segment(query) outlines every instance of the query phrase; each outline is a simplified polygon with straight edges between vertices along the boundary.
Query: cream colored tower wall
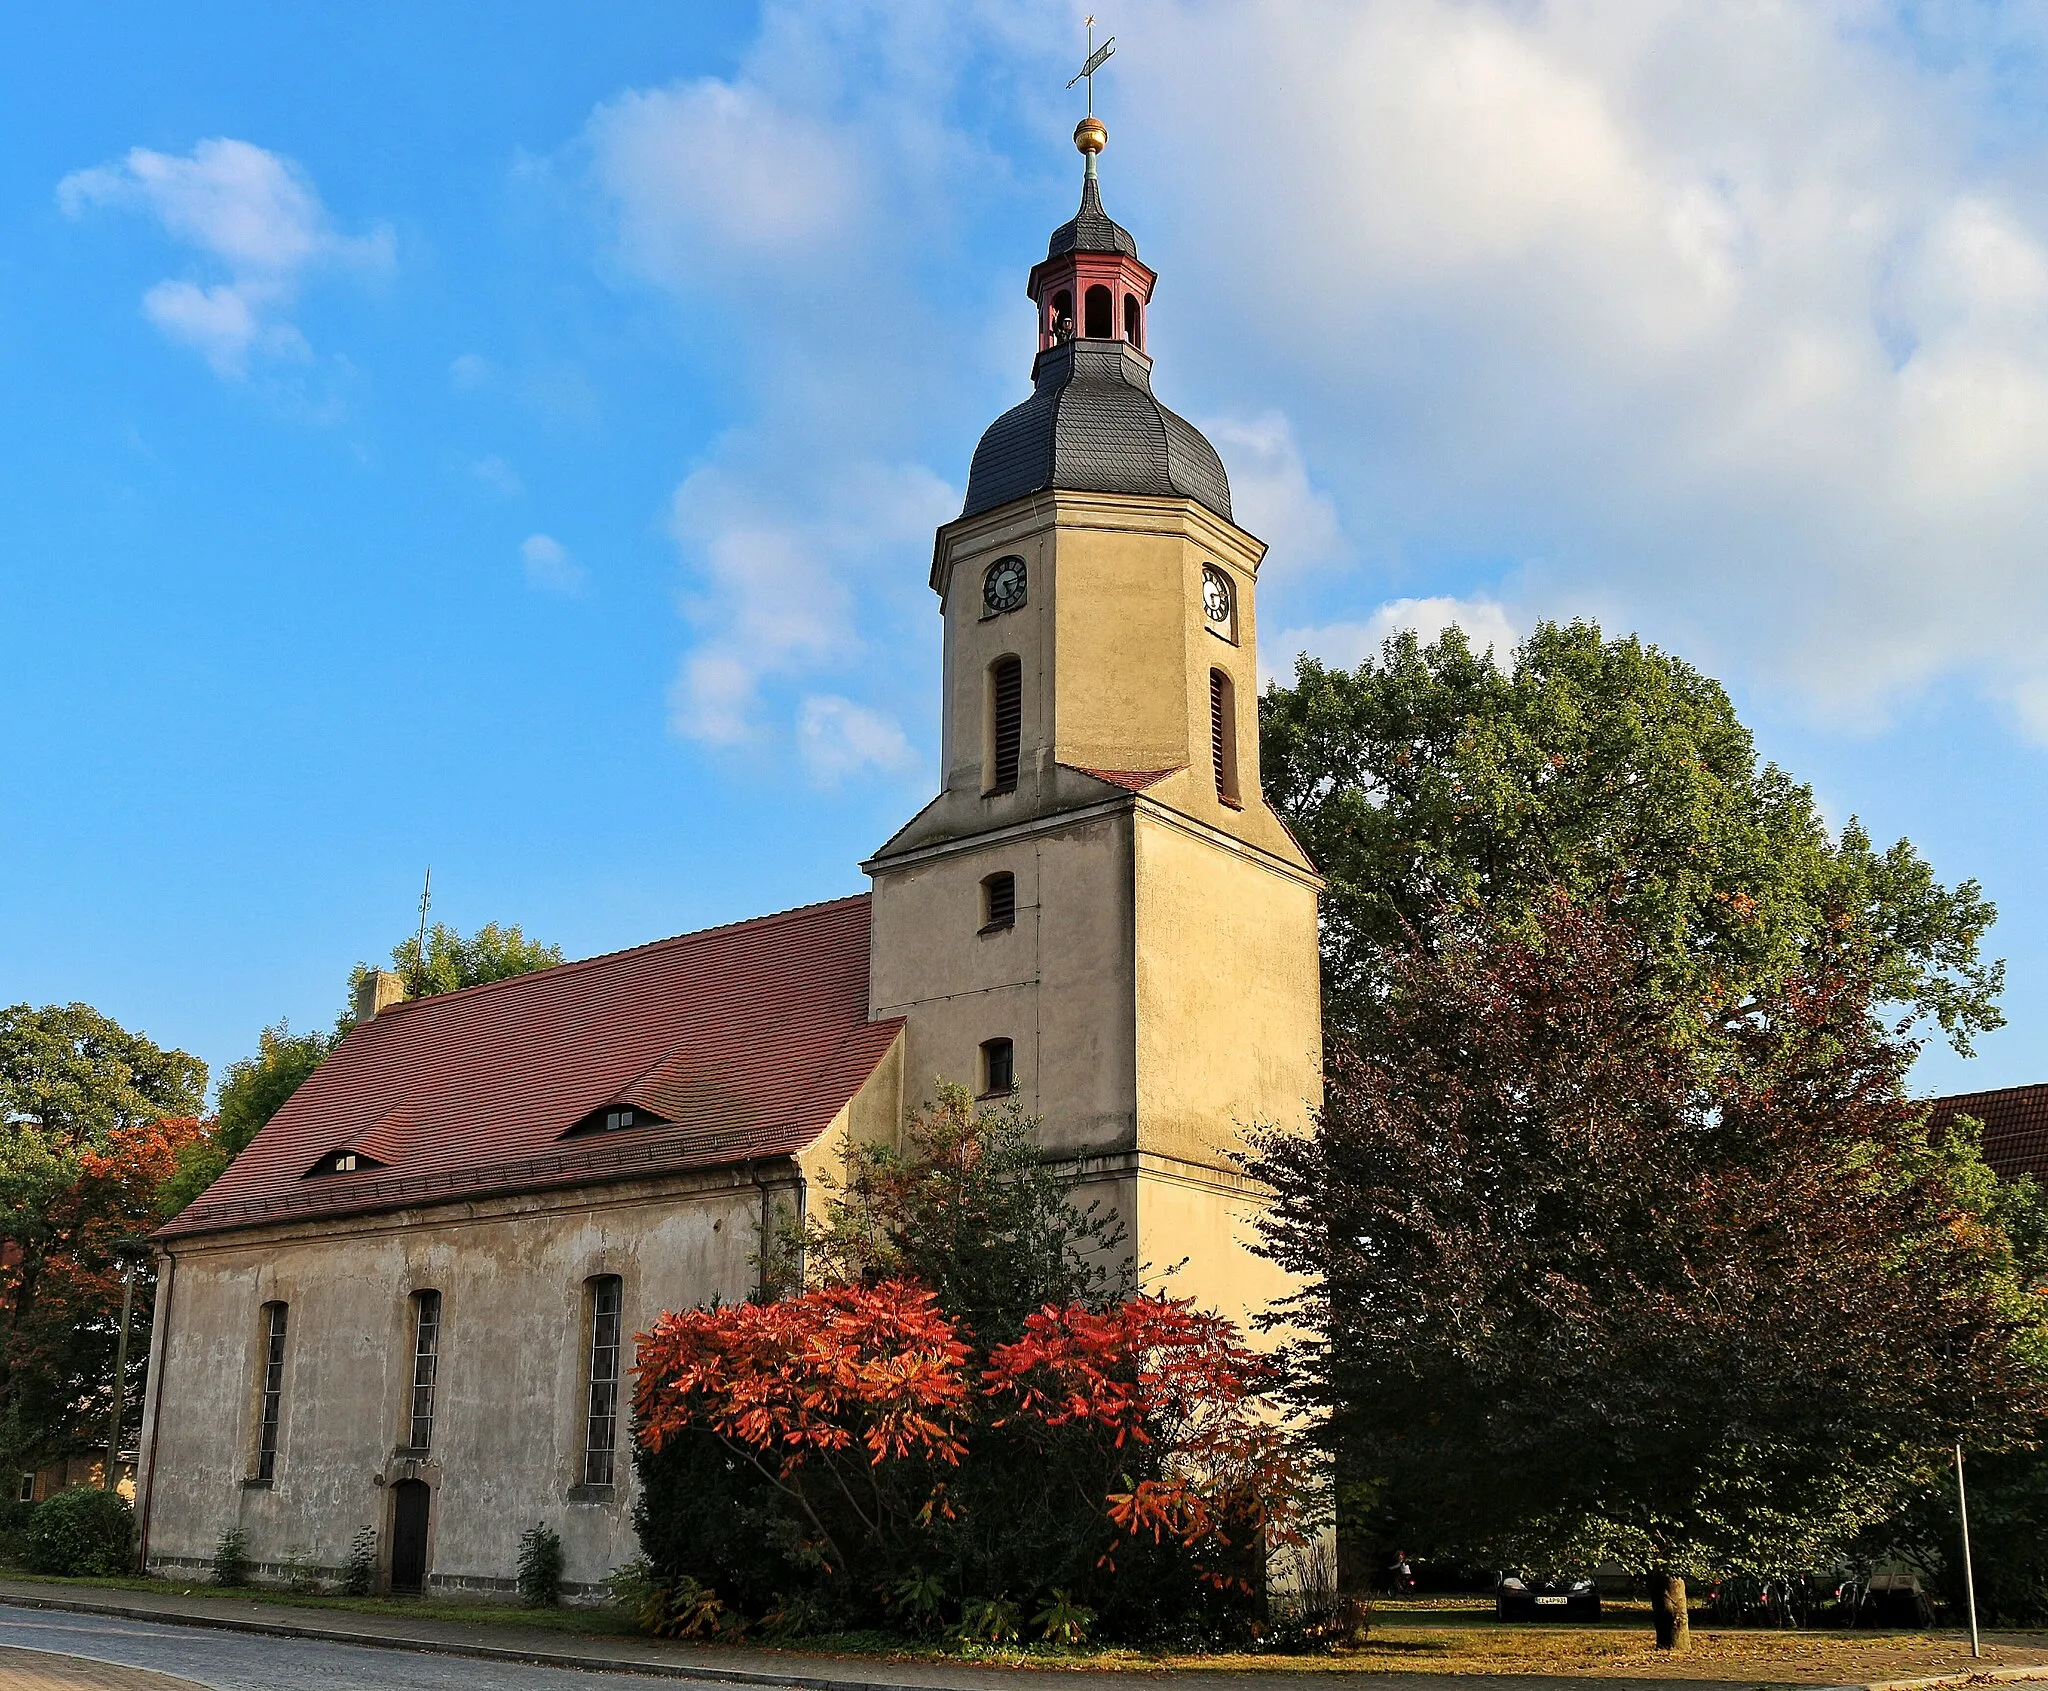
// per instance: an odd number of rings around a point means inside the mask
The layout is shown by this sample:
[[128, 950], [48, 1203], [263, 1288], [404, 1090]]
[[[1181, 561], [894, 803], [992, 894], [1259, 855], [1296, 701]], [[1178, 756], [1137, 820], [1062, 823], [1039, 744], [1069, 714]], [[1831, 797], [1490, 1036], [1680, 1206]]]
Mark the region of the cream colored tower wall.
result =
[[[1127, 1148], [1134, 1135], [1135, 1031], [1129, 815], [1084, 816], [954, 847], [875, 875], [870, 997], [874, 1016], [905, 1016], [904, 1063], [906, 1098], [912, 1106], [930, 1099], [940, 1078], [976, 1087], [981, 1042], [1000, 1037], [1014, 1041], [1019, 1104], [1045, 1119], [1047, 1148], [1064, 1153]], [[1017, 909], [1014, 928], [981, 934], [981, 881], [999, 870], [1015, 875]]]
[[1143, 1158], [1137, 1171], [1110, 1178], [1084, 1178], [1075, 1184], [1076, 1203], [1096, 1203], [1123, 1219], [1129, 1237], [1127, 1247], [1138, 1268], [1141, 1291], [1187, 1299], [1234, 1320], [1254, 1343], [1271, 1342], [1256, 1330], [1257, 1319], [1298, 1287], [1293, 1278], [1253, 1252], [1265, 1195], [1242, 1178], [1208, 1170], [1164, 1166], [1159, 1159]]
[[1225, 1167], [1248, 1127], [1265, 1124], [1303, 1132], [1320, 1098], [1320, 1018], [1316, 887], [1171, 814], [1144, 808], [1134, 818], [1139, 1148], [1193, 1163]]

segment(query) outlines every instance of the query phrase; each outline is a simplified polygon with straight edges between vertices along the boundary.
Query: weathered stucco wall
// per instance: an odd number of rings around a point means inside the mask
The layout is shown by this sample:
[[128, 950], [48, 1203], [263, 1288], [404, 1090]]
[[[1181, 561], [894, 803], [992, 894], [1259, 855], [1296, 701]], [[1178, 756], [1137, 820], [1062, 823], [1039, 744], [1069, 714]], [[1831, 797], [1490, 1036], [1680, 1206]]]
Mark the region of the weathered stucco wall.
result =
[[[505, 1588], [513, 1578], [519, 1533], [542, 1520], [562, 1534], [569, 1581], [589, 1586], [636, 1553], [630, 1515], [632, 1476], [624, 1384], [615, 1487], [582, 1486], [590, 1278], [620, 1276], [628, 1365], [632, 1338], [663, 1310], [746, 1296], [753, 1288], [762, 1191], [737, 1175], [711, 1183], [674, 1180], [347, 1220], [184, 1243], [159, 1295], [158, 1342], [148, 1414], [148, 1560], [158, 1570], [190, 1569], [208, 1561], [222, 1532], [241, 1526], [253, 1557], [274, 1572], [294, 1556], [338, 1572], [358, 1527], [373, 1525], [389, 1558], [393, 1483], [417, 1476], [434, 1488], [428, 1559], [429, 1587]], [[432, 1444], [424, 1462], [397, 1456], [408, 1437], [413, 1293], [429, 1288], [442, 1293], [441, 1342]], [[265, 1304], [288, 1305], [284, 1390], [274, 1481], [255, 1481]]]
[[[1089, 817], [960, 848], [875, 877], [871, 954], [872, 1014], [908, 1017], [903, 1043], [907, 1102], [929, 1101], [939, 1078], [976, 1087], [981, 1042], [1000, 1037], [1014, 1041], [1019, 1104], [1045, 1117], [1048, 1147], [1063, 1152], [1131, 1144], [1134, 1032], [1128, 814]], [[1016, 920], [1010, 929], [981, 933], [981, 881], [999, 870], [1015, 875]]]

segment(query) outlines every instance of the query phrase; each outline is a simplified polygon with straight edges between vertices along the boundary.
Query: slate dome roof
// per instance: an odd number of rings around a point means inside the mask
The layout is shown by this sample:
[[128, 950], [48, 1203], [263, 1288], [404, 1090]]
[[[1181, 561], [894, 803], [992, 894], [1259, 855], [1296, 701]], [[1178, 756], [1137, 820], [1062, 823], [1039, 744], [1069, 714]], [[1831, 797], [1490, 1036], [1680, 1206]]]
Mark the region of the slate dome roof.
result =
[[1227, 475], [1216, 451], [1197, 428], [1162, 405], [1151, 392], [1149, 362], [1122, 341], [1075, 339], [1041, 352], [1034, 367], [1034, 394], [990, 424], [974, 452], [962, 516], [971, 516], [1035, 492], [1054, 489], [1193, 498], [1227, 521], [1234, 521]]
[[[1034, 394], [990, 424], [974, 452], [962, 516], [971, 516], [1039, 491], [1058, 489], [1190, 498], [1233, 522], [1229, 482], [1219, 456], [1199, 430], [1161, 404], [1151, 391], [1151, 360], [1122, 340], [1076, 338], [1040, 351], [1033, 367]], [[1077, 215], [1054, 231], [1048, 244], [1048, 262], [1076, 252], [1137, 256], [1136, 242], [1102, 208], [1096, 176], [1086, 175]]]

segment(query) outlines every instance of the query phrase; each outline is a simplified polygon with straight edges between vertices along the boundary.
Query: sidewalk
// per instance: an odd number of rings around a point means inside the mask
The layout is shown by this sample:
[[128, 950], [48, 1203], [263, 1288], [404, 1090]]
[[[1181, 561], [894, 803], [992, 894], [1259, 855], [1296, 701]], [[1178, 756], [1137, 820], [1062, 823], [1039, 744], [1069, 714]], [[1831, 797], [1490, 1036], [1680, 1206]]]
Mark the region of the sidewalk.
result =
[[[1716, 1674], [1697, 1658], [1679, 1660], [1674, 1675], [1423, 1672], [1296, 1665], [1271, 1670], [1142, 1668], [1107, 1671], [1082, 1668], [988, 1666], [807, 1655], [759, 1647], [686, 1644], [631, 1635], [579, 1634], [490, 1621], [488, 1609], [474, 1621], [296, 1606], [227, 1593], [116, 1590], [103, 1587], [0, 1580], [0, 1604], [380, 1648], [592, 1671], [629, 1672], [655, 1677], [818, 1691], [1025, 1691], [1054, 1678], [1060, 1691], [1129, 1691], [1161, 1680], [1198, 1681], [1202, 1691], [1283, 1691], [1290, 1685], [1333, 1691], [1338, 1676], [1362, 1679], [1375, 1691], [1447, 1691], [1456, 1684], [1482, 1678], [1492, 1691], [1648, 1691], [1652, 1687], [1760, 1684], [1752, 1673]], [[1992, 1669], [1933, 1678], [1872, 1680], [1868, 1691], [1903, 1691], [1904, 1687], [2048, 1680], [2048, 1665]]]

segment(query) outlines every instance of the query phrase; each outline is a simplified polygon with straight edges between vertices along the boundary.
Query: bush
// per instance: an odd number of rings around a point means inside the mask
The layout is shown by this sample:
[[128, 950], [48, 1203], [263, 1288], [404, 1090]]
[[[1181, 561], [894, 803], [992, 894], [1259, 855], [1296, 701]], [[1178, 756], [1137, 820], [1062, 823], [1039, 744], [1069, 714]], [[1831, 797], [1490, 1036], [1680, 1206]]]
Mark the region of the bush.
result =
[[62, 1576], [118, 1576], [132, 1571], [133, 1513], [125, 1498], [95, 1487], [79, 1486], [56, 1493], [33, 1507], [26, 1532], [26, 1560], [30, 1571]]
[[0, 1501], [0, 1566], [19, 1566], [24, 1564], [26, 1557], [28, 1523], [34, 1508], [33, 1502]]
[[909, 1152], [850, 1146], [847, 1182], [779, 1262], [801, 1261], [825, 1281], [807, 1290], [778, 1273], [779, 1300], [664, 1315], [641, 1349], [635, 1523], [647, 1562], [620, 1596], [650, 1630], [672, 1634], [785, 1637], [864, 1626], [989, 1643], [1015, 1638], [1192, 1642], [1250, 1635], [1263, 1606], [1263, 1545], [1298, 1539], [1306, 1476], [1273, 1413], [1274, 1371], [1222, 1320], [1179, 1300], [1135, 1296], [1100, 1271], [1115, 1224], [1076, 1208], [1038, 1159], [1027, 1121], [1011, 1112], [980, 1113], [959, 1088], [942, 1088], [939, 1105], [912, 1119]]
[[557, 1532], [543, 1523], [537, 1523], [522, 1534], [519, 1544], [517, 1582], [521, 1603], [528, 1607], [553, 1607], [560, 1603], [564, 1556], [562, 1542]]
[[357, 1597], [370, 1595], [375, 1588], [377, 1537], [374, 1527], [366, 1525], [359, 1528], [352, 1539], [345, 1565], [342, 1588], [346, 1595]]
[[253, 1565], [247, 1551], [246, 1532], [238, 1526], [224, 1532], [219, 1539], [212, 1563], [213, 1583], [223, 1587], [236, 1587], [248, 1584]]

